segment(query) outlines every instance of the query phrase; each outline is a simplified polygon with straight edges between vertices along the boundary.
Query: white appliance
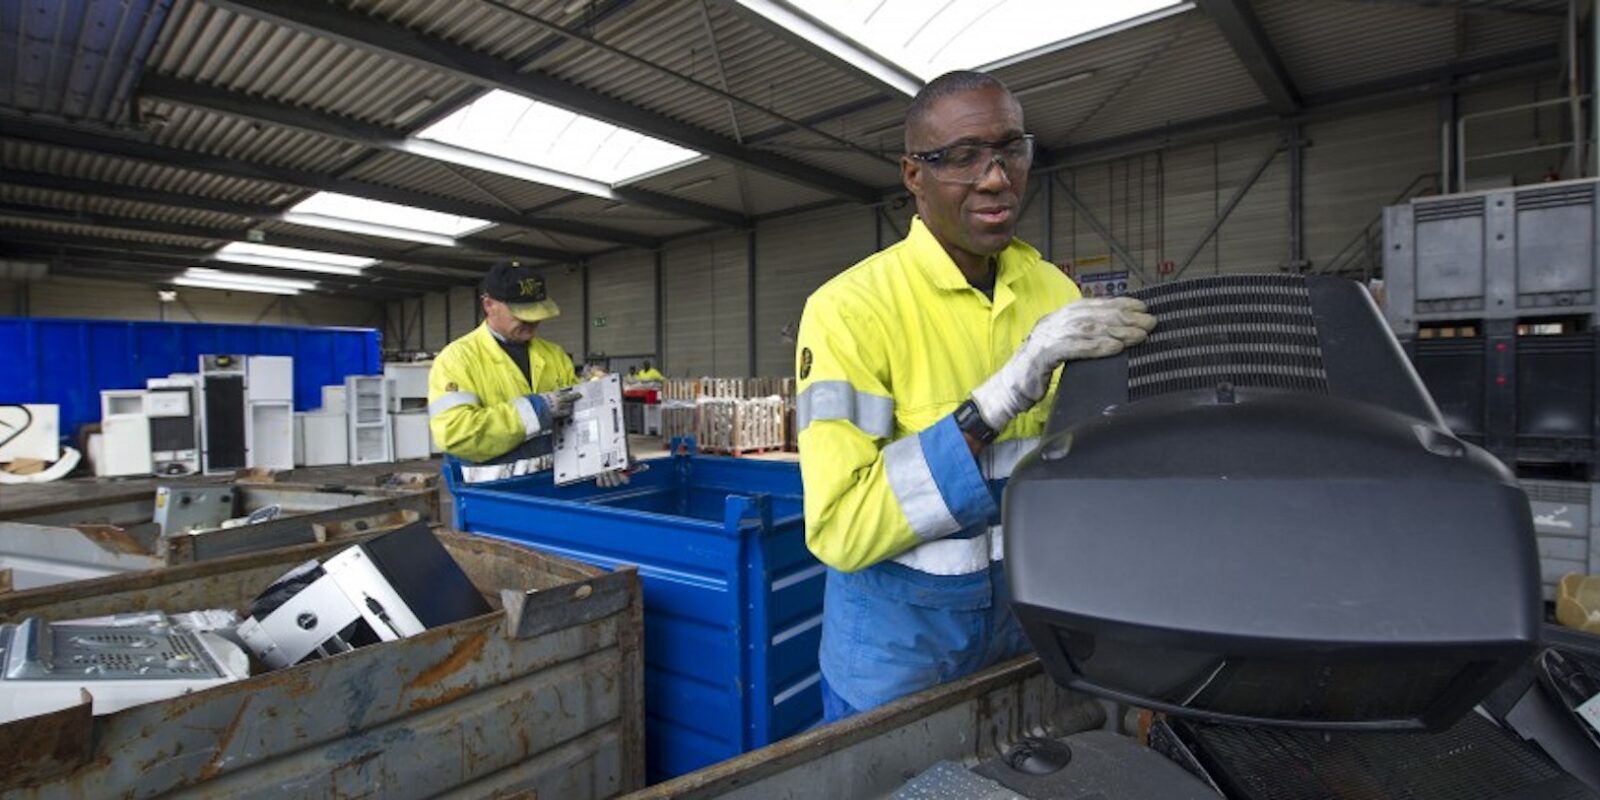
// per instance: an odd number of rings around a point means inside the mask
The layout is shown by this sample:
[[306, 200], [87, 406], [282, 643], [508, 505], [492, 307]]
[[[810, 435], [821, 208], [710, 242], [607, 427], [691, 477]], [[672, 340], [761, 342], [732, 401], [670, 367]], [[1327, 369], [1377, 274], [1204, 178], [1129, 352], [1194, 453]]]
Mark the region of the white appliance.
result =
[[345, 386], [341, 385], [330, 385], [322, 387], [321, 411], [345, 413], [346, 409]]
[[249, 416], [246, 405], [245, 356], [217, 354], [200, 356], [201, 397], [200, 414], [202, 471], [207, 474], [231, 472], [246, 467]]
[[118, 624], [117, 619], [55, 623], [32, 617], [0, 627], [0, 723], [69, 708], [91, 697], [93, 715], [103, 715], [131, 707], [249, 678], [249, 658], [243, 649], [215, 632], [185, 628], [163, 615], [151, 615], [145, 624]]
[[381, 375], [352, 375], [346, 377], [345, 391], [348, 413], [349, 464], [355, 465], [392, 462], [390, 422], [386, 392], [387, 379]]
[[293, 358], [285, 356], [247, 356], [246, 361], [246, 378], [245, 387], [247, 411], [246, 440], [246, 466], [290, 470], [294, 465], [293, 390]]
[[427, 411], [410, 411], [390, 415], [393, 434], [393, 460], [400, 461], [428, 459], [430, 452], [430, 437]]
[[198, 474], [201, 470], [200, 376], [192, 374], [175, 374], [165, 378], [147, 379], [147, 391], [144, 402], [146, 415], [150, 419], [153, 472], [161, 476], [180, 476]]
[[153, 467], [150, 424], [144, 405], [145, 390], [103, 390], [101, 394], [102, 457], [96, 465], [96, 475], [104, 477], [150, 475]]
[[388, 406], [391, 413], [399, 413], [411, 411], [426, 411], [428, 403], [428, 378], [432, 362], [412, 362], [410, 363], [389, 363], [384, 365], [384, 373], [388, 381]]
[[323, 411], [296, 413], [297, 437], [298, 435], [296, 464], [306, 466], [346, 465], [350, 463], [347, 419], [343, 411]]
[[30, 458], [48, 462], [56, 462], [60, 456], [59, 406], [52, 404], [0, 404], [0, 443], [0, 464], [24, 458]]

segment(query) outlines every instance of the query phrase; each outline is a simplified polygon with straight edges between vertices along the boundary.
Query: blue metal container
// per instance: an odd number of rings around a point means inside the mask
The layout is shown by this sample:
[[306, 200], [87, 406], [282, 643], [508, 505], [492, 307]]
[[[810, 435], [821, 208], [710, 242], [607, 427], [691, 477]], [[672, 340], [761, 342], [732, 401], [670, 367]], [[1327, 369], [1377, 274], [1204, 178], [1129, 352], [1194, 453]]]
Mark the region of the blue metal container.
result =
[[312, 410], [320, 406], [322, 385], [341, 384], [347, 374], [375, 374], [381, 370], [378, 331], [371, 329], [147, 322], [77, 319], [0, 317], [0, 403], [47, 403], [61, 406], [61, 430], [69, 436], [81, 424], [100, 420], [100, 390], [144, 388], [146, 378], [196, 372], [201, 354], [285, 355], [294, 357], [295, 409]]
[[445, 469], [455, 500], [455, 524], [459, 529], [529, 544], [545, 551], [607, 568], [623, 564], [638, 565], [644, 588], [647, 770], [652, 782], [672, 777], [742, 754], [809, 728], [821, 719], [818, 658], [824, 570], [805, 547], [799, 465], [690, 454], [652, 460], [624, 487], [603, 490], [590, 483], [557, 488], [548, 472], [489, 483], [462, 485], [452, 464]]

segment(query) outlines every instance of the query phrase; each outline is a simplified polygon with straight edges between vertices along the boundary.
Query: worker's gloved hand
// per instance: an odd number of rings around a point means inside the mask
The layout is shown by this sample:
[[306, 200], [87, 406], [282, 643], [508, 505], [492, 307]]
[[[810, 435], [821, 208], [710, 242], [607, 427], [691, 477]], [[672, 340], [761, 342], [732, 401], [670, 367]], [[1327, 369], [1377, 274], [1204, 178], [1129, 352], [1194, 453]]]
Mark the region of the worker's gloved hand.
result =
[[571, 389], [559, 389], [551, 392], [529, 395], [529, 400], [540, 420], [541, 432], [552, 430], [556, 424], [571, 417], [575, 405], [581, 397], [580, 393]]
[[600, 474], [595, 477], [596, 485], [601, 488], [616, 488], [630, 483], [632, 474], [638, 471], [642, 471], [647, 467], [641, 466], [630, 457], [626, 466], [622, 469]]
[[1156, 323], [1141, 301], [1128, 297], [1080, 299], [1040, 319], [1022, 345], [1006, 364], [972, 392], [972, 399], [984, 421], [996, 432], [1000, 432], [1017, 416], [1037, 404], [1048, 391], [1053, 373], [1065, 361], [1115, 355], [1128, 346], [1143, 342]]

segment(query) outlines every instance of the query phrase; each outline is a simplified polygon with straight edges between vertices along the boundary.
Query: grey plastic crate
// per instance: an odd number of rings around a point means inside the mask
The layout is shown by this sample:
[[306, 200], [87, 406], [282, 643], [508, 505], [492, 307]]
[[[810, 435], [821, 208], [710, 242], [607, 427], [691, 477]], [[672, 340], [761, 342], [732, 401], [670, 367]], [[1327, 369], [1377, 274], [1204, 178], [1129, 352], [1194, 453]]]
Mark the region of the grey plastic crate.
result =
[[1600, 259], [1596, 258], [1597, 231], [1600, 227], [1600, 204], [1595, 203], [1597, 180], [1589, 179], [1424, 198], [1384, 209], [1384, 270], [1388, 320], [1402, 339], [1415, 333], [1419, 323], [1600, 313]]
[[1596, 532], [1596, 525], [1600, 523], [1600, 484], [1571, 481], [1539, 480], [1525, 480], [1520, 483], [1528, 495], [1534, 519], [1545, 599], [1553, 599], [1556, 585], [1565, 574], [1573, 573], [1600, 574], [1600, 538]]

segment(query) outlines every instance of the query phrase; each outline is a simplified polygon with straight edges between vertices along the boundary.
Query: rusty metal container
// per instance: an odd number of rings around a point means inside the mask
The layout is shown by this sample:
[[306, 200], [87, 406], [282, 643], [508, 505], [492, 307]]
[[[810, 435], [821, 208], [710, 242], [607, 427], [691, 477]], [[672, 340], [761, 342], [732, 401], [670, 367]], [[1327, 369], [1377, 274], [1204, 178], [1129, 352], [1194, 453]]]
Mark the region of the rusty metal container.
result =
[[[438, 537], [496, 611], [411, 637], [264, 674], [240, 682], [94, 717], [88, 704], [0, 726], [0, 798], [48, 798], [188, 796], [269, 797], [480, 797], [509, 795], [575, 799], [612, 797], [644, 786], [642, 603], [636, 570], [607, 572], [507, 542], [442, 531]], [[348, 547], [350, 539], [309, 544], [154, 571], [127, 574], [0, 595], [0, 622], [32, 617], [67, 619], [144, 609], [241, 608], [289, 567]]]
[[199, 488], [232, 496], [239, 516], [275, 504], [283, 510], [277, 519], [241, 527], [200, 529], [184, 535], [162, 537], [154, 520], [156, 492], [146, 489], [80, 502], [68, 502], [0, 514], [0, 568], [12, 568], [13, 589], [22, 589], [136, 570], [178, 565], [324, 540], [329, 529], [348, 530], [352, 523], [393, 526], [414, 519], [439, 520], [438, 490], [430, 486], [403, 488], [238, 482], [234, 483], [173, 483], [176, 488]]

